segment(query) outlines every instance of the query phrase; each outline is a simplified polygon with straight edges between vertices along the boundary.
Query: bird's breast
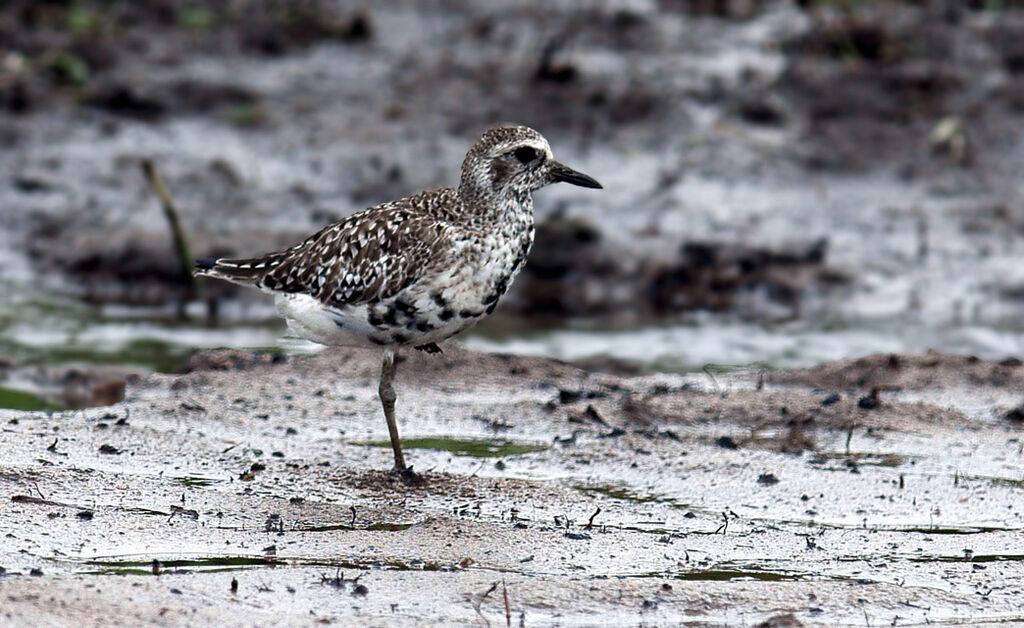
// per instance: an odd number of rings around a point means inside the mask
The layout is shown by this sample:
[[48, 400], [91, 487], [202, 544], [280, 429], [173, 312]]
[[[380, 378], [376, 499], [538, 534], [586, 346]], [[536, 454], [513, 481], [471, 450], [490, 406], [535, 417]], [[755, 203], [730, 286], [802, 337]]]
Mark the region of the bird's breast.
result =
[[371, 331], [367, 335], [369, 343], [382, 345], [386, 344], [418, 346], [443, 340], [466, 330], [493, 311], [523, 265], [533, 241], [533, 226], [531, 221], [490, 232], [468, 232], [453, 238], [444, 252], [431, 260], [418, 279], [395, 296], [368, 304], [361, 312], [365, 312], [365, 321]]

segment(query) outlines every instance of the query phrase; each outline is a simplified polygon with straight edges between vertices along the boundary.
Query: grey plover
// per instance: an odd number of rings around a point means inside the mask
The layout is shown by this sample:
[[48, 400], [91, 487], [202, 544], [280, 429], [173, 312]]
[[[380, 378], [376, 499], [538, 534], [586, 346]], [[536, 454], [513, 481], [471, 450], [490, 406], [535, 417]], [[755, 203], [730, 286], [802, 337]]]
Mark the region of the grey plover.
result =
[[396, 396], [393, 386], [396, 352], [406, 346], [432, 353], [441, 352], [437, 343], [467, 329], [492, 312], [524, 264], [534, 238], [532, 192], [557, 181], [589, 188], [602, 188], [597, 181], [554, 160], [549, 144], [540, 133], [522, 125], [488, 129], [465, 155], [459, 187], [427, 191], [358, 212], [327, 227], [292, 248], [244, 259], [197, 259], [195, 273], [258, 288], [274, 295], [276, 306], [294, 334], [320, 344], [377, 347], [384, 351], [378, 390], [394, 452], [395, 472], [416, 477], [405, 463], [394, 414]]

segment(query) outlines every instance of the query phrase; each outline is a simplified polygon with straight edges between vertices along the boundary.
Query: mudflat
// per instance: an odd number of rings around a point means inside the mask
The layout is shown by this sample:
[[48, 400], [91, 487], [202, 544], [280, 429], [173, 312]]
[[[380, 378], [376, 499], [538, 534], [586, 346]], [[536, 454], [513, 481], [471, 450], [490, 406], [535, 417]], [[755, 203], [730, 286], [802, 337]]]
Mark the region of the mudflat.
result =
[[4, 622], [19, 625], [256, 625], [401, 625], [405, 624], [572, 625], [596, 623], [822, 625], [1024, 621], [1021, 491], [1024, 484], [1019, 395], [1024, 366], [950, 355], [878, 356], [802, 370], [678, 375], [613, 375], [543, 359], [474, 353], [451, 345], [442, 356], [411, 355], [400, 363], [399, 418], [409, 458], [425, 482], [411, 485], [387, 473], [391, 455], [375, 391], [378, 356], [372, 351], [328, 351], [304, 358], [228, 350], [197, 353], [179, 375], [152, 374], [129, 386], [125, 401], [104, 408], [46, 413], [3, 410], [0, 612]]

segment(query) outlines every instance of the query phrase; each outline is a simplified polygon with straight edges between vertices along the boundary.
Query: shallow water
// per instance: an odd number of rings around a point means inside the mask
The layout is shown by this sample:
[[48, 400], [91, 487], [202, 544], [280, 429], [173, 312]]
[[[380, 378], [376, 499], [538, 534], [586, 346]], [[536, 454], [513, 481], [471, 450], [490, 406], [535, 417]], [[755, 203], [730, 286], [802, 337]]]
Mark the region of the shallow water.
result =
[[[609, 321], [570, 321], [560, 327], [547, 322], [532, 328], [529, 322], [498, 316], [459, 338], [474, 350], [551, 357], [570, 361], [604, 357], [624, 359], [666, 372], [690, 372], [710, 368], [758, 368], [800, 367], [878, 352], [921, 353], [929, 350], [976, 355], [991, 360], [1024, 355], [1024, 330], [1012, 326], [947, 322], [934, 324], [902, 318], [842, 322], [794, 321], [775, 324], [756, 324], [724, 316], [698, 315], [679, 323], [661, 322], [626, 324]], [[319, 346], [286, 336], [287, 331], [268, 303], [227, 312], [229, 319], [211, 327], [201, 322], [200, 308], [192, 308], [193, 319], [180, 322], [171, 310], [93, 306], [36, 292], [31, 297], [11, 301], [9, 290], [0, 299], [0, 351], [18, 361], [31, 364], [128, 364], [165, 372], [174, 370], [196, 348], [278, 348], [290, 353], [307, 353], [320, 350]]]

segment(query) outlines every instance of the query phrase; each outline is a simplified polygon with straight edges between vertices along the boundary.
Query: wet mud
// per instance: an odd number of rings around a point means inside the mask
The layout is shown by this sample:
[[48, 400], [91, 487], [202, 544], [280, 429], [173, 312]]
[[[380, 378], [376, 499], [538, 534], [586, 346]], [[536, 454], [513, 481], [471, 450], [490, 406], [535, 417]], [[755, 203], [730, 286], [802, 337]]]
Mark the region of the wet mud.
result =
[[[850, 364], [771, 373], [611, 376], [544, 359], [471, 353], [452, 344], [442, 356], [410, 355], [398, 365], [399, 417], [409, 459], [426, 482], [412, 485], [386, 471], [392, 459], [376, 397], [377, 355], [368, 351], [338, 351], [293, 358], [228, 350], [196, 354], [183, 374], [147, 376], [129, 385], [125, 401], [103, 408], [36, 412], [2, 411], [4, 447], [0, 509], [8, 530], [0, 550], [2, 614], [9, 623], [214, 623], [228, 607], [237, 623], [451, 623], [573, 625], [596, 622], [803, 625], [1011, 622], [1024, 618], [1019, 594], [1024, 466], [1019, 426], [999, 418], [999, 394], [1020, 391], [1011, 377], [991, 377], [1009, 365], [967, 361], [947, 356], [881, 356], [860, 362], [866, 374], [900, 361], [900, 391], [886, 392], [873, 408], [860, 401], [876, 383]], [[971, 379], [971, 391], [952, 403], [900, 396], [934, 391], [936, 374]]]

